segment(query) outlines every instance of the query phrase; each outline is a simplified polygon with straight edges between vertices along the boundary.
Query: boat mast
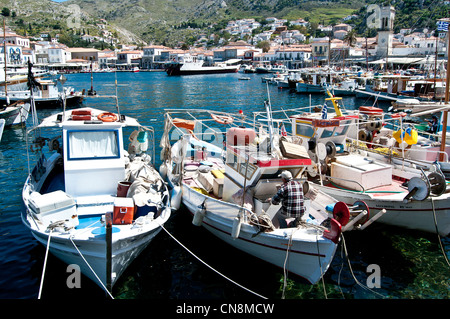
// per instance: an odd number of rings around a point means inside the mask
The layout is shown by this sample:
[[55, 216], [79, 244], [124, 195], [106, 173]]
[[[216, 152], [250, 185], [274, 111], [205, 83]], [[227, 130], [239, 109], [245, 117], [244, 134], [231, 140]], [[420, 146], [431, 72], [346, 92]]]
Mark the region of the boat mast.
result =
[[[449, 51], [450, 45], [450, 38], [448, 30], [447, 33], [447, 44], [448, 42], [447, 53], [446, 83], [445, 92], [445, 105], [447, 105], [449, 101], [449, 97], [450, 69], [450, 55], [448, 49]], [[442, 112], [444, 112], [444, 116], [443, 123], [441, 143], [440, 150], [441, 152], [439, 158], [440, 161], [443, 161], [444, 157], [443, 151], [444, 152], [445, 152], [446, 140], [447, 122], [448, 110], [446, 110]], [[441, 21], [450, 22], [450, 21], [449, 17], [445, 19], [441, 19]]]
[[5, 18], [3, 18], [3, 28], [4, 46], [4, 60], [5, 66], [4, 64], [5, 82], [5, 95], [6, 103], [8, 106], [9, 102], [8, 100], [7, 85], [7, 61], [6, 42], [6, 31]]

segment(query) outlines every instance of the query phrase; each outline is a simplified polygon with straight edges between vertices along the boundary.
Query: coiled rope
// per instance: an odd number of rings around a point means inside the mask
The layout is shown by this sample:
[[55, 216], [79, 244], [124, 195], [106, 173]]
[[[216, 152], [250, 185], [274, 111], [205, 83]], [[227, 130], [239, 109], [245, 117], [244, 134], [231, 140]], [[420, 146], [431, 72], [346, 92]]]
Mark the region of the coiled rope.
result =
[[264, 299], [268, 299], [268, 298], [257, 293], [245, 287], [229, 278], [215, 269], [213, 268], [197, 256], [185, 246], [177, 239], [161, 224], [159, 224], [162, 229], [173, 239], [182, 247], [194, 257], [206, 266], [218, 274], [232, 283], [245, 290], [259, 297]]

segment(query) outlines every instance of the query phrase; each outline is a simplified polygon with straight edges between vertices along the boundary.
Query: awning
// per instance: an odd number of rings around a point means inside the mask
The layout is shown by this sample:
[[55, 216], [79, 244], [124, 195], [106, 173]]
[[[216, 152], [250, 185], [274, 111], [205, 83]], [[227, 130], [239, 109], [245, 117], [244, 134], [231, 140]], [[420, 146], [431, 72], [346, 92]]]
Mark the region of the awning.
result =
[[[423, 57], [419, 58], [396, 58], [392, 57], [394, 58], [388, 58], [388, 63], [393, 64], [428, 64], [434, 62], [434, 57], [426, 59], [428, 58]], [[378, 60], [374, 61], [370, 61], [369, 64], [385, 64], [386, 62], [386, 58], [385, 58]]]

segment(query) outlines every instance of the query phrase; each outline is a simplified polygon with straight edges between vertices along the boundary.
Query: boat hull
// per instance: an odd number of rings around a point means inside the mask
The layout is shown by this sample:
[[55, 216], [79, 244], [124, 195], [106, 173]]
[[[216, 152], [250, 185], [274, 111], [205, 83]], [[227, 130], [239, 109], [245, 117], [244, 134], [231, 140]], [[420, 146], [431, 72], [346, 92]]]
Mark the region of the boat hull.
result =
[[[387, 212], [379, 218], [377, 222], [400, 227], [432, 233], [436, 233], [436, 228], [441, 236], [446, 236], [450, 234], [450, 198], [447, 193], [437, 198], [428, 198], [422, 201], [413, 200], [407, 203], [403, 203], [403, 198], [406, 196], [407, 192], [400, 194], [390, 194], [374, 196], [362, 193], [349, 191], [337, 188], [324, 186], [318, 184], [314, 184], [317, 188], [340, 201], [342, 201], [351, 206], [356, 201], [364, 201], [368, 206], [370, 211], [377, 212], [385, 208]], [[437, 226], [435, 222], [435, 216], [436, 218]]]
[[296, 86], [296, 91], [299, 93], [325, 93], [325, 89], [324, 87], [320, 85], [316, 85], [304, 83], [299, 82]]
[[[182, 201], [193, 216], [198, 209], [198, 206], [205, 202], [207, 209], [202, 226], [212, 234], [225, 242], [238, 249], [301, 277], [313, 284], [317, 282], [328, 269], [338, 245], [316, 233], [309, 233], [305, 230], [295, 228], [283, 229], [278, 229], [273, 232], [259, 234], [254, 236], [258, 231], [257, 227], [246, 223], [242, 224], [238, 237], [234, 239], [232, 235], [233, 231], [233, 221], [239, 210], [236, 205], [211, 198], [200, 193], [183, 184], [183, 194]], [[289, 262], [285, 263], [287, 257]], [[292, 233], [292, 241], [290, 241]]]
[[[106, 246], [105, 235], [98, 235], [96, 239], [89, 238], [85, 240], [81, 240], [73, 239], [73, 244], [68, 236], [55, 235], [50, 237], [50, 247], [48, 251], [68, 265], [78, 265], [81, 272], [95, 283], [101, 287], [107, 285], [106, 254]], [[159, 227], [135, 236], [119, 239], [115, 239], [113, 233], [112, 246], [111, 270], [112, 276], [111, 285], [114, 285], [126, 269], [133, 261], [150, 243], [155, 236], [160, 232], [161, 228]], [[29, 227], [34, 238], [45, 247], [47, 247], [49, 233], [41, 232]], [[78, 251], [74, 246], [74, 243], [78, 247]]]
[[27, 119], [30, 112], [31, 105], [27, 102], [26, 102], [21, 106], [9, 106], [4, 109], [6, 110], [1, 111], [0, 114], [0, 119], [4, 119], [5, 121], [5, 126], [9, 126], [19, 124], [26, 122]]

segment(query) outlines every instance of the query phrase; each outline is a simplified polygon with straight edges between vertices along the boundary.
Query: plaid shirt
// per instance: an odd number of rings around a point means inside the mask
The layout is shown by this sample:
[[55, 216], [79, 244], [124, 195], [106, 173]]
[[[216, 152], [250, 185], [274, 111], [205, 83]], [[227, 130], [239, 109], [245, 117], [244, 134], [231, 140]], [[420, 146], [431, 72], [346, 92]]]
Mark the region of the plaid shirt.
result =
[[303, 188], [301, 183], [296, 181], [291, 180], [283, 184], [282, 184], [276, 195], [272, 199], [272, 203], [276, 205], [280, 203], [280, 201], [282, 205], [282, 209], [281, 213], [287, 217], [301, 217], [305, 212], [303, 192]]

